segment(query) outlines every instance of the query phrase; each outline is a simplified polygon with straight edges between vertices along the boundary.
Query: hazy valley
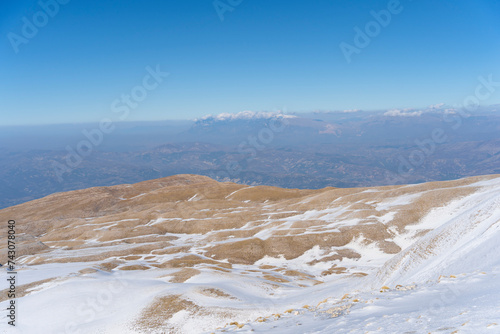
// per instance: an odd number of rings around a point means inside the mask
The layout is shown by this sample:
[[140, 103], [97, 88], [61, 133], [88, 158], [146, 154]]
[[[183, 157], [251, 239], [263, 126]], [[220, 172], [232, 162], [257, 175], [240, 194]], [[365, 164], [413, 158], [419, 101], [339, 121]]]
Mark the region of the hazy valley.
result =
[[[434, 108], [396, 113], [390, 111], [368, 112], [359, 111], [341, 112], [321, 112], [292, 115], [269, 113], [242, 112], [231, 117], [224, 114], [202, 118], [195, 121], [171, 121], [152, 123], [117, 123], [113, 132], [89, 139], [82, 132], [93, 133], [99, 128], [96, 124], [25, 127], [3, 130], [0, 136], [0, 180], [1, 186], [0, 207], [6, 207], [48, 195], [55, 192], [136, 182], [184, 173], [205, 175], [220, 181], [229, 181], [251, 185], [268, 185], [290, 188], [354, 187], [417, 183], [453, 179], [469, 176], [500, 173], [500, 118], [496, 114], [496, 106], [484, 108], [465, 118], [462, 111], [443, 106], [439, 109]], [[100, 143], [92, 146], [89, 154], [78, 154], [77, 148], [83, 141]]]

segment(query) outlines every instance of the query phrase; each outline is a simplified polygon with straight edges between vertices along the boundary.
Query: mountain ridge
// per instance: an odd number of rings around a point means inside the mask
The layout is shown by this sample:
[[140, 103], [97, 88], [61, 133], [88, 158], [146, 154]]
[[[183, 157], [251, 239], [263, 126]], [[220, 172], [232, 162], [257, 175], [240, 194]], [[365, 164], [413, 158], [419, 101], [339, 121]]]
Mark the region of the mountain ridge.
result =
[[[365, 296], [387, 285], [390, 290], [399, 285], [426, 289], [427, 282], [440, 280], [442, 275], [471, 274], [484, 270], [489, 280], [500, 264], [498, 260], [478, 261], [494, 251], [499, 232], [500, 174], [420, 184], [363, 188], [286, 189], [264, 186], [249, 186], [226, 182], [219, 182], [204, 176], [184, 174], [170, 177], [109, 187], [98, 187], [52, 195], [0, 211], [0, 220], [15, 219], [18, 242], [18, 271], [24, 285], [21, 299], [27, 309], [49, 300], [64, 291], [73, 291], [63, 298], [70, 307], [63, 309], [55, 305], [46, 311], [58, 312], [78, 324], [87, 333], [99, 332], [102, 322], [109, 327], [108, 333], [160, 333], [166, 330], [173, 333], [208, 333], [231, 322], [243, 324], [241, 331], [273, 331], [272, 327], [295, 321], [294, 313], [305, 323], [327, 311], [332, 313], [326, 319], [349, 315], [349, 309], [356, 310], [356, 297], [342, 298], [345, 294]], [[107, 283], [127, 281], [127, 292], [135, 288], [133, 305], [120, 295], [115, 295], [107, 305], [111, 313], [95, 315], [90, 321], [78, 312], [82, 300]], [[64, 322], [44, 327], [48, 331], [64, 327]], [[463, 266], [452, 254], [463, 254]], [[225, 325], [226, 330], [241, 330], [238, 326]], [[1, 262], [5, 263], [6, 249], [2, 249]], [[335, 324], [325, 320], [324, 328]], [[303, 309], [304, 304], [319, 306]], [[271, 321], [271, 314], [282, 314]], [[258, 321], [259, 317], [269, 317], [266, 321]]]

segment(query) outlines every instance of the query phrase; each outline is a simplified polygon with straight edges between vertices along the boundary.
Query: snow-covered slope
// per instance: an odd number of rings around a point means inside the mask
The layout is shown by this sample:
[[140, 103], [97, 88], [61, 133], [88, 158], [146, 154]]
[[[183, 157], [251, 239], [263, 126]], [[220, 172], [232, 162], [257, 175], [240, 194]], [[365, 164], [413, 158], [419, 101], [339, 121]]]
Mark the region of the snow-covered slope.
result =
[[397, 282], [408, 283], [416, 281], [420, 282], [435, 279], [441, 275], [449, 275], [473, 270], [480, 271], [488, 270], [494, 267], [500, 267], [500, 184], [499, 179], [487, 181], [474, 184], [482, 189], [470, 195], [453, 201], [446, 206], [435, 208], [429, 213], [416, 225], [407, 227], [407, 229], [430, 229], [431, 231], [387, 262], [376, 275], [378, 279], [375, 284], [393, 284]]
[[[0, 220], [16, 219], [18, 245], [18, 316], [16, 329], [7, 325], [6, 312], [2, 317], [0, 332], [39, 333], [210, 333], [214, 332], [333, 333], [500, 333], [500, 248], [500, 176], [483, 176], [453, 181], [404, 186], [352, 189], [290, 190], [271, 187], [251, 187], [229, 183], [219, 183], [205, 177], [183, 175], [136, 184], [85, 190], [59, 194], [0, 211]], [[5, 309], [8, 302], [5, 289], [0, 297], [0, 308]]]
[[444, 333], [500, 333], [500, 178], [472, 184], [481, 189], [472, 194], [452, 201], [445, 206], [434, 208], [417, 223], [406, 228], [409, 232], [424, 229], [431, 229], [427, 234], [415, 240], [411, 245], [390, 259], [378, 270], [360, 282], [350, 285], [351, 291], [342, 296], [335, 294], [315, 307], [300, 308], [275, 316], [264, 322], [254, 322], [234, 331], [244, 333]]

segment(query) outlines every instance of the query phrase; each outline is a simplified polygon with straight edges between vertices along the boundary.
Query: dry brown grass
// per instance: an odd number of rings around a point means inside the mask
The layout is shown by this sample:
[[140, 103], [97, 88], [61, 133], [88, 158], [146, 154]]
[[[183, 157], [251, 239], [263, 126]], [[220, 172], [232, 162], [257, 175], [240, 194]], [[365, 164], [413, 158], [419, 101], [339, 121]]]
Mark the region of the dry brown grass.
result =
[[142, 256], [128, 256], [121, 258], [126, 261], [130, 261], [137, 260], [142, 258]]
[[172, 326], [167, 321], [175, 314], [180, 311], [185, 310], [189, 312], [193, 317], [200, 316], [215, 316], [228, 321], [234, 316], [233, 310], [227, 308], [223, 309], [214, 307], [210, 308], [205, 308], [198, 305], [189, 300], [184, 299], [181, 295], [169, 295], [155, 298], [151, 304], [141, 312], [139, 319], [135, 323], [136, 327], [144, 333], [148, 333], [152, 330], [161, 330], [162, 333], [177, 334], [184, 334], [180, 329]]
[[334, 274], [341, 274], [346, 273], [347, 268], [343, 267], [338, 267], [335, 265], [329, 268], [329, 269], [322, 272], [321, 275], [324, 276]]
[[295, 277], [299, 277], [305, 279], [310, 279], [314, 278], [314, 276], [306, 273], [300, 272], [296, 270], [294, 270], [286, 269], [288, 270], [282, 269], [285, 276]]
[[198, 290], [198, 293], [210, 297], [214, 298], [231, 299], [235, 300], [239, 299], [219, 289], [215, 288], [203, 288]]
[[230, 196], [230, 199], [234, 200], [241, 201], [249, 200], [253, 202], [260, 202], [271, 201], [271, 202], [300, 197], [310, 194], [314, 193], [316, 191], [312, 190], [286, 189], [276, 187], [266, 186], [257, 186], [245, 188]]
[[151, 243], [140, 245], [131, 244], [129, 248], [119, 250], [109, 251], [105, 251], [96, 254], [83, 256], [74, 256], [54, 257], [49, 253], [42, 253], [30, 264], [58, 263], [83, 262], [105, 261], [110, 258], [122, 258], [131, 254], [139, 254], [143, 255], [148, 254], [155, 250], [160, 249], [169, 245], [169, 243], [163, 242], [151, 244]]
[[124, 266], [117, 268], [120, 270], [128, 271], [131, 270], [147, 270], [152, 268], [142, 265], [127, 265], [129, 266]]
[[282, 277], [281, 277], [274, 275], [268, 274], [264, 274], [266, 275], [261, 276], [265, 279], [272, 282], [281, 283], [285, 283], [290, 282], [289, 280]]
[[221, 262], [206, 258], [197, 255], [191, 254], [193, 255], [189, 255], [182, 257], [173, 259], [165, 262], [159, 265], [162, 268], [182, 268], [193, 267], [197, 265], [204, 264], [216, 265], [220, 267], [231, 269], [232, 265], [229, 263]]
[[[419, 185], [419, 187], [413, 186], [410, 188], [425, 189], [427, 192], [417, 199], [410, 205], [408, 205], [398, 211], [391, 223], [391, 225], [395, 225], [401, 231], [406, 226], [418, 223], [420, 219], [432, 209], [432, 208], [444, 206], [451, 201], [471, 194], [478, 189], [473, 187], [455, 188], [438, 188], [439, 183], [431, 183], [427, 185], [428, 189], [423, 185]], [[445, 184], [452, 185], [448, 182], [445, 182]]]
[[[38, 287], [45, 283], [47, 283], [55, 280], [55, 278], [51, 278], [47, 279], [41, 280], [27, 284], [20, 285], [16, 286], [16, 290], [15, 295], [16, 295], [16, 299], [21, 298], [29, 294]], [[2, 302], [8, 300], [8, 293], [9, 289], [5, 289], [0, 291], [0, 302]]]
[[78, 271], [78, 273], [83, 275], [90, 274], [97, 272], [97, 269], [93, 268], [85, 268], [83, 269]]
[[187, 310], [193, 312], [200, 310], [198, 306], [190, 301], [184, 299], [179, 295], [167, 295], [169, 296], [158, 297], [145, 309], [142, 312], [137, 324], [139, 327], [147, 329], [160, 329], [169, 330], [169, 333], [173, 333], [176, 329], [168, 325], [167, 321], [176, 313], [182, 310]]
[[338, 247], [343, 246], [350, 242], [354, 236], [350, 233], [342, 233], [334, 232], [332, 233], [323, 233], [273, 237], [265, 240], [255, 238], [217, 245], [212, 247], [207, 251], [206, 255], [220, 260], [227, 259], [232, 263], [252, 264], [265, 256], [277, 257], [282, 255], [287, 259], [293, 259], [300, 256], [306, 251], [317, 245], [322, 246], [334, 246]]
[[110, 261], [101, 263], [97, 268], [97, 269], [105, 271], [109, 271], [108, 272], [114, 269], [120, 265], [126, 263], [123, 261], [119, 261], [113, 260], [115, 261]]
[[327, 256], [326, 256], [318, 260], [318, 259], [308, 262], [309, 265], [313, 265], [320, 262], [341, 261], [345, 258], [353, 259], [357, 259], [362, 258], [360, 254], [350, 249], [341, 249], [341, 248], [335, 250], [335, 254]]
[[222, 268], [217, 266], [207, 266], [203, 267], [206, 268], [219, 271], [229, 273], [231, 272], [231, 270]]
[[172, 283], [182, 283], [194, 276], [200, 274], [200, 271], [196, 269], [190, 268], [184, 268], [172, 274], [167, 275], [167, 277], [171, 277], [169, 281]]
[[151, 254], [156, 255], [162, 255], [171, 254], [184, 253], [189, 252], [189, 251], [191, 247], [187, 246], [175, 246], [177, 247], [172, 247], [160, 249], [153, 250], [152, 249]]
[[[48, 251], [49, 247], [45, 244], [40, 241], [36, 238], [30, 235], [26, 234], [16, 235], [15, 245], [16, 243], [16, 257], [26, 256], [29, 255], [40, 254]], [[7, 258], [8, 252], [7, 245], [8, 247], [7, 237], [2, 237], [4, 238], [0, 238], [0, 245], [2, 246], [0, 249], [0, 263], [6, 263], [8, 259]]]

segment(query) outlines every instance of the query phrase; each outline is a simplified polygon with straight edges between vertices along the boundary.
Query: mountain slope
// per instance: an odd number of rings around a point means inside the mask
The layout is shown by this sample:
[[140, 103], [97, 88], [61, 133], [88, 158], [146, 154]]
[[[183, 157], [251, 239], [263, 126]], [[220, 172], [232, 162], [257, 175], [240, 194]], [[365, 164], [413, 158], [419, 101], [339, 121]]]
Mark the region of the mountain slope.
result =
[[[498, 253], [500, 242], [500, 176], [496, 175], [414, 185], [367, 188], [304, 190], [220, 183], [203, 176], [179, 175], [130, 185], [96, 188], [57, 194], [0, 211], [0, 220], [15, 219], [18, 246], [19, 304], [24, 314], [36, 315], [31, 322], [19, 320], [18, 328], [24, 333], [48, 332], [87, 333], [157, 333], [166, 332], [193, 333], [211, 332], [227, 324], [224, 330], [275, 332], [274, 325], [285, 333], [298, 322], [304, 325], [300, 332], [331, 332], [349, 319], [360, 324], [378, 312], [394, 319], [392, 325], [379, 323], [382, 332], [390, 332], [396, 322], [392, 304], [401, 306], [409, 319], [414, 319], [413, 298], [441, 293], [440, 275], [455, 276], [479, 294], [484, 292], [477, 280], [482, 280], [493, 287], [500, 268]], [[487, 328], [489, 318], [486, 313], [476, 326]], [[408, 325], [408, 331], [419, 329], [418, 320]], [[7, 305], [6, 294], [2, 293], [0, 308]], [[426, 313], [431, 327], [441, 322], [432, 323], [432, 313]], [[371, 303], [359, 307], [360, 300]], [[5, 263], [6, 249], [0, 260]], [[4, 237], [0, 245], [8, 245]]]

